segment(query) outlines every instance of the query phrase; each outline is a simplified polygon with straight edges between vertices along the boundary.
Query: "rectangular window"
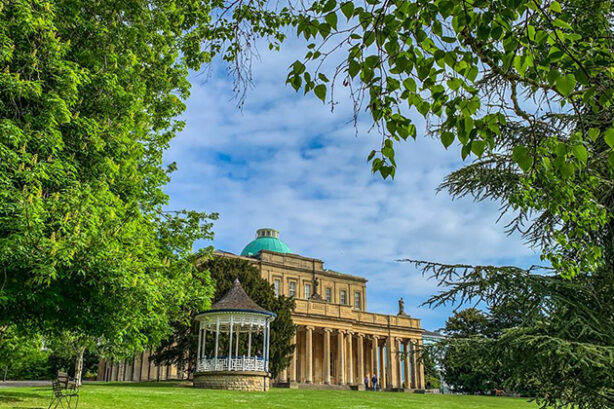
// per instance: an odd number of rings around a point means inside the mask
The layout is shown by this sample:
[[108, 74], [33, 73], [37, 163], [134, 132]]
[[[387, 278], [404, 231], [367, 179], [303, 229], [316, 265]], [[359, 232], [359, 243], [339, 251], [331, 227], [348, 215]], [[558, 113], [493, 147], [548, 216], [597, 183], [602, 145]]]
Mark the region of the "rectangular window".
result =
[[306, 299], [310, 299], [311, 297], [311, 284], [305, 284], [304, 287], [304, 298]]
[[328, 303], [332, 302], [332, 293], [331, 288], [326, 288], [326, 294], [325, 292], [326, 300]]
[[289, 297], [295, 297], [296, 295], [296, 283], [292, 281], [290, 282], [289, 283]]
[[279, 279], [275, 279], [274, 282], [274, 288], [275, 296], [278, 297], [279, 297], [280, 293], [280, 287], [281, 283]]
[[354, 308], [358, 310], [362, 309], [361, 308], [361, 294], [359, 291], [355, 291], [354, 294]]
[[345, 305], [347, 304], [347, 299], [346, 292], [345, 290], [341, 290], [340, 293], [340, 304]]

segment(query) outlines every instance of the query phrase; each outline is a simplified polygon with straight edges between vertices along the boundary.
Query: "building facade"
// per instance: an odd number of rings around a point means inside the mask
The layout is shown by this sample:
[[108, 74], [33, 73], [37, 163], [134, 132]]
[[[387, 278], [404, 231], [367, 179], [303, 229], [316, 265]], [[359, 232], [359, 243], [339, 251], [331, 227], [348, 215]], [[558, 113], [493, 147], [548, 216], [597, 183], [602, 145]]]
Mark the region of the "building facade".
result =
[[[272, 229], [259, 229], [255, 239], [244, 248], [240, 255], [224, 252], [216, 252], [216, 257], [239, 257], [250, 261], [259, 269], [261, 276], [272, 284], [277, 294], [295, 298], [297, 304], [292, 318], [297, 327], [294, 341], [296, 348], [288, 368], [283, 371], [275, 381], [279, 384], [293, 387], [311, 385], [363, 389], [365, 377], [372, 378], [375, 373], [380, 388], [390, 390], [424, 390], [424, 370], [419, 358], [423, 331], [419, 319], [405, 315], [401, 300], [399, 304], [399, 314], [390, 316], [366, 311], [367, 302], [366, 279], [325, 269], [321, 260], [294, 254], [286, 244], [279, 239], [279, 232]], [[130, 363], [107, 365], [102, 361], [99, 373], [99, 380], [132, 380], [136, 381], [170, 379], [185, 379], [187, 375], [171, 367], [161, 369], [152, 364], [147, 365], [149, 355], [145, 353]], [[136, 367], [141, 368], [139, 377], [125, 375], [137, 373]]]

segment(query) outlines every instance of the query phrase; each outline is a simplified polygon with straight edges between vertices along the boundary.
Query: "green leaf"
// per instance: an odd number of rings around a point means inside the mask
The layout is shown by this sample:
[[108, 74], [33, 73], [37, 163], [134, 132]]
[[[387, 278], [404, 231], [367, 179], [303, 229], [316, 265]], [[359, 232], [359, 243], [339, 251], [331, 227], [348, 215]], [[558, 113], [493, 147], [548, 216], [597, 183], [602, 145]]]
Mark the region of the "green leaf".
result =
[[599, 128], [591, 128], [588, 132], [588, 136], [592, 141], [596, 141], [596, 140], [600, 134], [600, 132]]
[[327, 13], [331, 11], [335, 8], [337, 4], [336, 0], [328, 0], [325, 4], [323, 10], [322, 8], [322, 13]]
[[474, 127], [474, 120], [470, 117], [465, 117], [464, 120], [464, 128], [466, 133], [469, 134]]
[[412, 78], [408, 78], [403, 81], [404, 88], [405, 87], [408, 91], [412, 92], [416, 92], [417, 88], [417, 85], [414, 79]]
[[337, 17], [336, 13], [332, 12], [325, 16], [325, 20], [332, 28], [336, 29], [337, 27]]
[[570, 178], [574, 174], [575, 168], [573, 164], [568, 162], [564, 162], [560, 164], [559, 169], [563, 178], [566, 179]]
[[369, 55], [365, 60], [365, 65], [370, 68], [371, 68], [375, 67], [378, 63], [379, 61], [379, 57], [376, 55]]
[[603, 136], [606, 143], [610, 148], [614, 149], [614, 128], [610, 128], [604, 132]]
[[458, 90], [460, 88], [461, 84], [461, 80], [460, 80], [457, 78], [452, 78], [447, 81], [447, 83], [448, 87], [454, 91]]
[[522, 146], [516, 146], [513, 150], [512, 154], [512, 158], [519, 166], [526, 173], [531, 167], [533, 163], [533, 159], [530, 155], [526, 147]]
[[478, 157], [481, 157], [484, 151], [485, 147], [485, 142], [482, 140], [475, 140], [471, 142], [471, 149], [474, 154]]
[[447, 149], [453, 142], [455, 138], [454, 134], [452, 132], [444, 131], [441, 135], [441, 141], [445, 148]]
[[360, 64], [354, 59], [353, 59], [349, 62], [348, 71], [349, 75], [353, 78], [357, 75], [360, 70]]
[[585, 163], [587, 162], [588, 154], [587, 149], [582, 145], [575, 145], [572, 149], [572, 151], [574, 155], [580, 162]]
[[341, 10], [344, 15], [348, 20], [352, 17], [354, 10], [354, 5], [352, 1], [349, 1], [341, 5]]
[[567, 75], [560, 77], [556, 80], [556, 87], [559, 92], [564, 96], [568, 96], [572, 93], [574, 89], [576, 84], [576, 80], [574, 74], [567, 74]]
[[326, 94], [327, 90], [325, 85], [323, 84], [319, 84], [314, 88], [314, 92], [317, 97], [324, 102], [326, 97]]
[[555, 0], [550, 5], [549, 9], [551, 12], [562, 13], [562, 9], [560, 4], [559, 2]]
[[302, 74], [305, 70], [306, 68], [304, 64], [299, 61], [295, 61], [293, 65], [293, 73], [297, 75], [298, 75]]

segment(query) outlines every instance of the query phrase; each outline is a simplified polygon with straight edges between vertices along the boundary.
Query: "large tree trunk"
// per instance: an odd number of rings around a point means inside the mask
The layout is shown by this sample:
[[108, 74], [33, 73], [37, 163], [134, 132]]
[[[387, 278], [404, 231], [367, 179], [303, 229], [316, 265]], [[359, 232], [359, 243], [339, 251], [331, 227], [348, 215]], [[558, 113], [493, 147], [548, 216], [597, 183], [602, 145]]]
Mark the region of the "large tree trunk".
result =
[[75, 368], [75, 374], [74, 376], [77, 386], [81, 385], [83, 366], [83, 358], [86, 347], [78, 347], [77, 352]]

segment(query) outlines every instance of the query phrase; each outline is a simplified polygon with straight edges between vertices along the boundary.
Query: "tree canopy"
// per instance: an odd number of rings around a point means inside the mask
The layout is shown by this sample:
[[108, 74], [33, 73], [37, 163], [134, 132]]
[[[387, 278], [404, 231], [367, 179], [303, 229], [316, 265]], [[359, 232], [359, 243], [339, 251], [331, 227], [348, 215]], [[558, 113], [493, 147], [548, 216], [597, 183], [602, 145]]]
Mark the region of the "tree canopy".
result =
[[210, 286], [190, 287], [194, 267], [186, 257], [191, 254], [194, 240], [212, 238], [210, 221], [215, 215], [189, 211], [167, 212], [164, 208], [169, 198], [161, 191], [173, 167], [162, 167], [162, 152], [183, 124], [174, 118], [185, 109], [182, 100], [188, 96], [187, 70], [199, 68], [209, 57], [200, 47], [207, 37], [202, 28], [210, 23], [207, 4], [193, 1], [92, 2], [39, 0], [27, 2], [0, 1], [0, 267], [0, 328], [10, 324], [28, 326], [55, 333], [70, 331], [91, 337], [108, 346], [110, 352], [124, 351], [126, 346], [137, 349], [155, 343], [169, 333], [168, 321], [185, 299], [198, 297], [203, 307], [211, 294]]

